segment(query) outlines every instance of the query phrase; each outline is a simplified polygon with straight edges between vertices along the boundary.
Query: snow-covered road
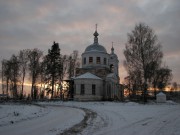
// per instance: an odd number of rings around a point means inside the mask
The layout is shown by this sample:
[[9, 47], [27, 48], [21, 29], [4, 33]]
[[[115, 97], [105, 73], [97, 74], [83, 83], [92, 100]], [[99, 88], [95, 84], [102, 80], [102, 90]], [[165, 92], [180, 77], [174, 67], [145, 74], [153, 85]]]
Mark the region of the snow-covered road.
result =
[[[46, 109], [48, 110], [46, 114], [42, 116], [28, 119], [25, 119], [21, 121], [8, 124], [7, 126], [7, 124], [4, 126], [0, 126], [0, 134], [3, 135], [46, 135], [55, 135], [60, 133], [64, 130], [69, 128], [83, 120], [85, 114], [84, 111], [83, 111], [79, 109], [66, 107], [60, 106], [56, 107], [58, 106], [52, 107], [54, 106], [47, 106]], [[8, 107], [10, 107], [14, 108], [12, 105]], [[22, 113], [20, 109], [20, 113], [24, 114]], [[31, 106], [32, 108], [35, 106]], [[9, 120], [11, 119], [10, 117]]]
[[96, 112], [97, 113], [97, 117], [92, 121], [88, 125], [81, 133], [81, 134], [86, 135], [180, 135], [180, 105], [178, 104], [169, 103], [163, 104], [149, 104], [145, 105], [136, 103], [128, 102], [130, 103], [124, 103], [102, 102], [87, 102], [83, 103], [79, 102], [69, 102], [65, 103], [60, 103], [61, 105], [70, 106], [76, 106], [84, 108], [87, 108]]
[[[12, 124], [7, 124], [3, 125], [3, 121], [11, 120], [14, 117], [10, 117], [12, 113], [7, 113], [9, 115], [4, 115], [8, 112], [12, 111], [14, 109], [7, 110], [6, 106], [0, 106], [0, 115], [2, 111], [3, 116], [0, 117], [0, 134], [5, 135], [11, 135], [9, 134], [18, 135], [29, 135], [27, 134], [36, 135], [54, 135], [62, 133], [87, 135], [180, 135], [180, 104], [176, 104], [172, 102], [168, 102], [163, 104], [150, 103], [145, 105], [131, 102], [126, 103], [112, 102], [74, 102], [44, 102], [39, 104], [47, 106], [44, 110], [40, 109], [40, 110], [33, 108], [36, 106], [32, 106], [24, 109], [24, 113], [20, 114], [17, 118], [24, 119], [16, 122]], [[87, 117], [87, 114], [86, 110], [88, 110], [90, 115], [86, 121], [82, 122], [84, 120], [84, 116]], [[30, 118], [26, 120], [26, 114]], [[80, 131], [75, 129], [81, 127]], [[35, 111], [30, 110], [31, 107]], [[8, 106], [13, 108], [15, 106]], [[32, 113], [37, 115], [31, 115]], [[75, 126], [72, 128], [73, 125], [77, 125]], [[18, 109], [23, 110], [22, 108]]]
[[175, 135], [179, 135], [180, 133], [180, 110], [179, 106], [178, 108], [174, 106], [173, 107], [161, 106], [155, 107], [157, 106], [138, 106], [134, 105], [136, 106], [125, 106], [121, 108], [118, 107], [118, 106], [103, 108], [98, 107], [97, 112], [102, 116], [104, 116], [105, 120], [108, 124], [103, 128], [99, 130], [94, 133], [96, 135], [120, 135], [118, 134], [125, 135]]

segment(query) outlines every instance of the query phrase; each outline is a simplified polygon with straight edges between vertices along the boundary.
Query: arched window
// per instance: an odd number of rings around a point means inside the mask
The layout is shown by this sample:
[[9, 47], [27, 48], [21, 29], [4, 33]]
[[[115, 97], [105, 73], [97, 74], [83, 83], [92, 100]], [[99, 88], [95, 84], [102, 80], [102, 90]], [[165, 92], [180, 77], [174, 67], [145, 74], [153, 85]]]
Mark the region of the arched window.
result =
[[110, 71], [113, 72], [114, 72], [114, 65], [112, 63], [110, 66]]

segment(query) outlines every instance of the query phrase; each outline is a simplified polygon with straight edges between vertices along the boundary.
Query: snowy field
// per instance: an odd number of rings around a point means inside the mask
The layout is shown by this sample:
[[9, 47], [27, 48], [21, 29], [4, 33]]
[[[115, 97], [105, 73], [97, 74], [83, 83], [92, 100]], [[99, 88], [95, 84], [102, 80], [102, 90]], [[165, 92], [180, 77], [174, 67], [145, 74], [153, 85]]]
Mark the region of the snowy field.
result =
[[180, 105], [170, 101], [162, 104], [150, 103], [145, 105], [131, 102], [126, 103], [110, 102], [47, 102], [37, 103], [45, 107], [43, 107], [32, 105], [11, 105], [0, 105], [0, 135], [29, 135], [27, 134], [35, 135], [50, 135], [63, 134], [71, 134], [94, 135], [180, 135]]

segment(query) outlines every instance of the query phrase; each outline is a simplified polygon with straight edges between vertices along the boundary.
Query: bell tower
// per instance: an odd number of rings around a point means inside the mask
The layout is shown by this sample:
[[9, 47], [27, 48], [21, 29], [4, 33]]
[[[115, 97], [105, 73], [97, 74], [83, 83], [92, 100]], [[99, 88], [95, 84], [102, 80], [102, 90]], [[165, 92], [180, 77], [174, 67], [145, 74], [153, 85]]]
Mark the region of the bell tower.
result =
[[115, 73], [117, 77], [118, 76], [119, 78], [119, 72], [118, 67], [119, 69], [119, 61], [117, 56], [114, 52], [113, 41], [112, 44], [111, 53], [108, 55], [110, 56], [109, 59], [109, 65], [111, 72]]

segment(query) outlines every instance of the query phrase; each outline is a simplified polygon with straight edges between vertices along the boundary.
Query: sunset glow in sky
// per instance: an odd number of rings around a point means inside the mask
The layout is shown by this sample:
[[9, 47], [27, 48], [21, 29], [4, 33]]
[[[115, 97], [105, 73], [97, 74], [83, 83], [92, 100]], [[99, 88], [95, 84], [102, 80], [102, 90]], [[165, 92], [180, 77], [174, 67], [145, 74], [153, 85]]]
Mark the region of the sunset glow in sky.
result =
[[162, 45], [162, 50], [164, 54], [164, 64], [169, 66], [169, 67], [173, 72], [173, 81], [180, 83], [180, 5], [180, 0], [0, 0], [0, 60], [10, 58], [12, 54], [17, 54], [19, 50], [26, 49], [38, 48], [46, 54], [48, 49], [50, 48], [54, 41], [58, 42], [60, 46], [62, 54], [69, 54], [73, 52], [73, 50], [78, 50], [79, 54], [83, 53], [87, 46], [93, 43], [93, 36], [96, 22], [98, 25], [99, 43], [105, 47], [109, 54], [111, 46], [111, 43], [114, 42], [115, 53], [118, 55], [120, 63], [119, 67], [121, 82], [126, 75], [123, 65], [124, 56], [123, 53], [127, 39], [127, 34], [132, 31], [136, 23], [143, 22], [153, 28], [158, 37], [158, 38]]

